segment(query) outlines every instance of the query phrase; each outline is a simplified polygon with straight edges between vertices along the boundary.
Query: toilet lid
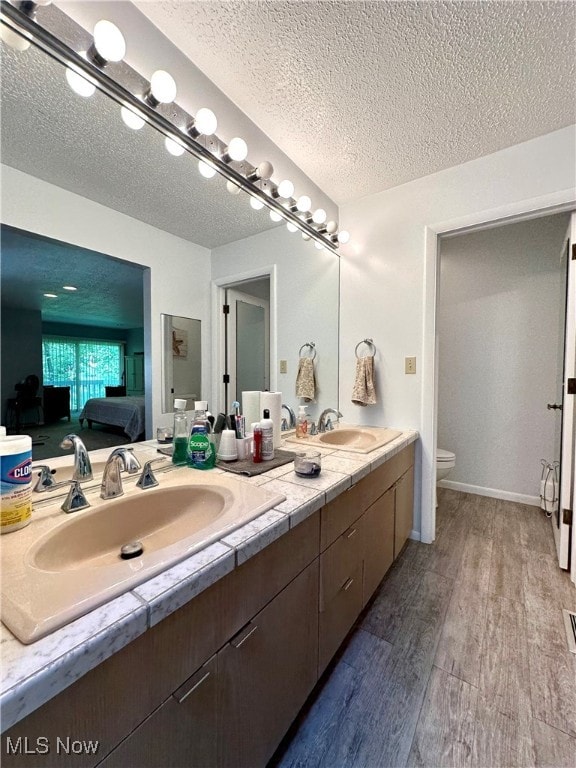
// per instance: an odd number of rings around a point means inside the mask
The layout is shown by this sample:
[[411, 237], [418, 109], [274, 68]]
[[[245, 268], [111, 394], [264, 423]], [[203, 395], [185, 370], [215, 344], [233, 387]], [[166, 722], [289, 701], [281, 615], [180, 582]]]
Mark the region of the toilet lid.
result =
[[437, 448], [436, 453], [436, 458], [437, 462], [449, 462], [455, 460], [455, 453], [445, 450]]

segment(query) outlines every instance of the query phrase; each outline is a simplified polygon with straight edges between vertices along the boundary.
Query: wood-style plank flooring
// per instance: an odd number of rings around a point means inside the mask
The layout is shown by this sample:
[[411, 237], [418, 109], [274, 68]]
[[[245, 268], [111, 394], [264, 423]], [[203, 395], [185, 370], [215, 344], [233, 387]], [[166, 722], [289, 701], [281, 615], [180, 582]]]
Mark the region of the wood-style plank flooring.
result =
[[576, 656], [568, 651], [561, 609], [576, 610], [576, 591], [567, 574], [558, 569], [550, 522], [538, 508], [443, 489], [439, 491], [437, 538], [432, 546], [409, 541], [316, 689], [270, 764], [279, 768], [404, 768], [504, 768], [536, 766], [576, 768]]

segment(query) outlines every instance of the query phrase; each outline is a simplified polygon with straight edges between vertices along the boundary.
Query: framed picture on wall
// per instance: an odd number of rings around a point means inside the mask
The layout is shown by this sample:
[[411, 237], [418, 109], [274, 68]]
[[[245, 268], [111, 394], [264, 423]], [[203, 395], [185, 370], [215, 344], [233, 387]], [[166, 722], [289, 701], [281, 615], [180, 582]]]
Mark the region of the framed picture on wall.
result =
[[186, 330], [173, 327], [172, 332], [172, 345], [173, 357], [181, 358], [183, 359], [187, 358], [188, 350], [188, 334]]

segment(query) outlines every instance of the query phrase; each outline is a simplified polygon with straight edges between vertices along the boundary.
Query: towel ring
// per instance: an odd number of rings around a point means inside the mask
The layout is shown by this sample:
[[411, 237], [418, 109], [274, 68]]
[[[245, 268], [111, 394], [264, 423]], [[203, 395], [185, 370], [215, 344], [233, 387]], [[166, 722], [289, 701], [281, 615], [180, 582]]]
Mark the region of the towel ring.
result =
[[372, 354], [366, 355], [362, 357], [366, 357], [375, 356], [376, 348], [374, 344], [372, 339], [364, 339], [356, 345], [355, 350], [355, 355], [359, 360], [358, 349], [363, 343], [367, 345], [372, 349]]
[[299, 357], [302, 357], [302, 351], [306, 348], [310, 348], [312, 352], [310, 359], [314, 360], [316, 356], [315, 343], [313, 342], [310, 342], [303, 344], [299, 351]]

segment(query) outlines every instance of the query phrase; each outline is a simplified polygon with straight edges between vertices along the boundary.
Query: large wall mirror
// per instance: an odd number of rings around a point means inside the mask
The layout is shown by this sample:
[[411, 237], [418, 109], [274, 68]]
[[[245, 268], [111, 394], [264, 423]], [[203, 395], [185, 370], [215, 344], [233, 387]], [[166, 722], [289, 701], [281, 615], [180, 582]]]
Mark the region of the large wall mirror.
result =
[[[313, 417], [325, 407], [338, 406], [339, 259], [335, 254], [318, 251], [298, 233], [289, 233], [284, 222], [272, 223], [266, 210], [252, 210], [246, 195], [229, 195], [224, 178], [204, 179], [198, 172], [198, 160], [187, 154], [176, 158], [166, 151], [163, 137], [148, 125], [133, 131], [122, 122], [119, 105], [100, 92], [84, 99], [68, 87], [63, 66], [33, 46], [20, 53], [2, 43], [2, 222], [6, 225], [86, 248], [145, 268], [143, 338], [147, 438], [153, 437], [155, 427], [171, 421], [168, 364], [176, 360], [164, 355], [166, 324], [160, 317], [195, 318], [200, 352], [199, 375], [186, 394], [208, 401], [212, 412], [231, 407], [221, 386], [227, 357], [218, 304], [228, 287], [265, 279], [269, 290], [269, 388], [282, 391], [284, 402], [294, 408], [302, 402], [295, 393], [300, 348], [307, 342], [315, 342], [317, 389], [309, 410]], [[41, 256], [30, 262], [31, 287], [34, 283], [32, 272], [50, 281]], [[126, 293], [125, 303], [134, 300]]]

